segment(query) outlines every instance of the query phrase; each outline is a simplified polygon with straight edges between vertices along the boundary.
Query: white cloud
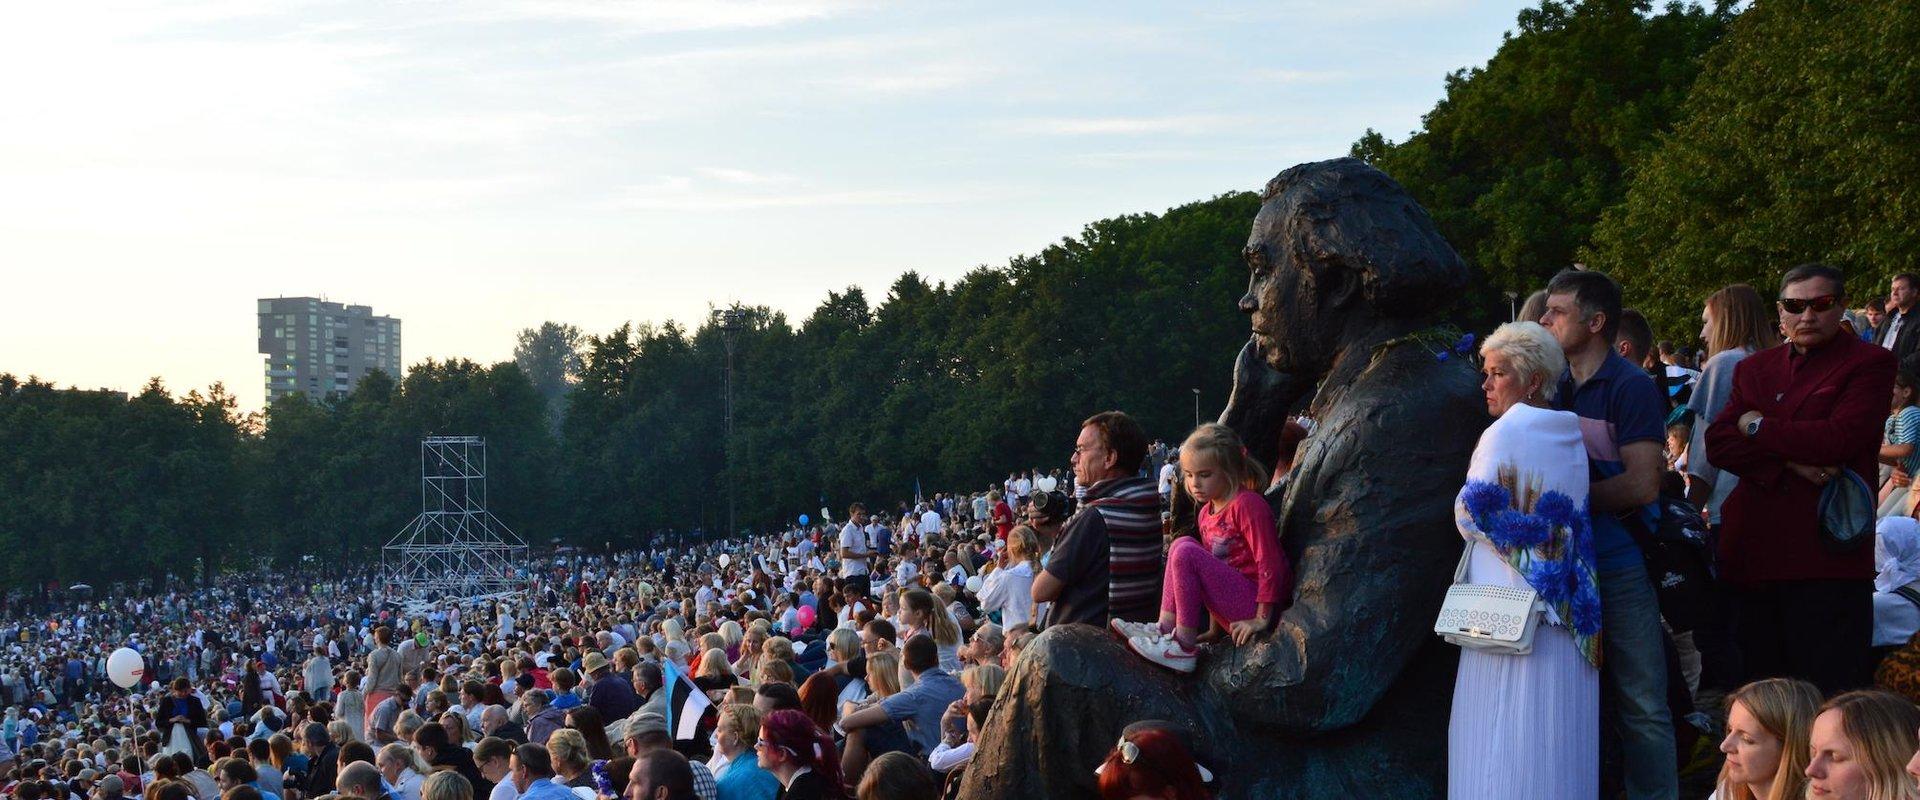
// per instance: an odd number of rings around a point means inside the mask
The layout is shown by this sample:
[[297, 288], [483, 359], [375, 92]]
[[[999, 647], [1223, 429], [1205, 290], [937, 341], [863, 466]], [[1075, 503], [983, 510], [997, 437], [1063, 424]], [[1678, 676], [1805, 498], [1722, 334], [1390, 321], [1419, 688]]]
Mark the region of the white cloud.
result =
[[1079, 136], [1168, 134], [1184, 135], [1211, 132], [1247, 123], [1248, 117], [1232, 115], [1198, 114], [1193, 115], [1072, 117], [1062, 117], [1021, 120], [1004, 123], [1003, 127], [1017, 133], [1044, 135]]

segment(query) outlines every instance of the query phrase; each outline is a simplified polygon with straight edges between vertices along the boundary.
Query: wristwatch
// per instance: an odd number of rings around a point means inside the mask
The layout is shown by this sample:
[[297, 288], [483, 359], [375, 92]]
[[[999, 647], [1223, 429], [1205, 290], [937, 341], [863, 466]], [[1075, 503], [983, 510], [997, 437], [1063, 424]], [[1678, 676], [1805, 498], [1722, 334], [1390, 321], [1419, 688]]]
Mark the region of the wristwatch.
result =
[[1744, 433], [1749, 437], [1756, 436], [1760, 428], [1762, 418], [1756, 418], [1747, 423], [1744, 429]]

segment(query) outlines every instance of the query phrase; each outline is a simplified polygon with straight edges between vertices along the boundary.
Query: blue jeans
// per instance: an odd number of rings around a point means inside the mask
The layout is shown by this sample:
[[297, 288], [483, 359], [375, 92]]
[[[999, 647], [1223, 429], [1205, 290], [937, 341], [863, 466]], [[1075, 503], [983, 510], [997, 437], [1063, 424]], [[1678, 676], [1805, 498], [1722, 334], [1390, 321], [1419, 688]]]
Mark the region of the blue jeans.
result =
[[1617, 717], [1621, 739], [1626, 796], [1632, 800], [1671, 800], [1678, 797], [1677, 759], [1673, 725], [1667, 702], [1667, 674], [1662, 629], [1656, 595], [1643, 566], [1638, 566], [1597, 575], [1602, 604], [1604, 660], [1603, 685]]

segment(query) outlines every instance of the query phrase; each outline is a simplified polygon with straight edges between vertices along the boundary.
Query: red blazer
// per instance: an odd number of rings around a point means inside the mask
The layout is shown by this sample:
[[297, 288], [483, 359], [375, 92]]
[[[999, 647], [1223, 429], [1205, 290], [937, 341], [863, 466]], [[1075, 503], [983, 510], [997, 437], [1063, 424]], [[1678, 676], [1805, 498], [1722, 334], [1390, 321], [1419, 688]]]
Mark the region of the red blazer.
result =
[[[1841, 332], [1830, 343], [1806, 354], [1796, 354], [1792, 346], [1778, 346], [1750, 355], [1736, 366], [1730, 400], [1706, 432], [1707, 456], [1713, 464], [1740, 477], [1740, 482], [1723, 506], [1718, 552], [1721, 579], [1735, 584], [1782, 580], [1869, 579], [1875, 575], [1872, 546], [1863, 546], [1843, 555], [1832, 554], [1821, 544], [1817, 508], [1821, 488], [1785, 468], [1788, 461], [1814, 466], [1847, 466], [1873, 486], [1877, 484], [1877, 454], [1889, 406], [1897, 361], [1891, 352]], [[1753, 409], [1764, 416], [1758, 435], [1750, 438], [1739, 430], [1739, 417]]]

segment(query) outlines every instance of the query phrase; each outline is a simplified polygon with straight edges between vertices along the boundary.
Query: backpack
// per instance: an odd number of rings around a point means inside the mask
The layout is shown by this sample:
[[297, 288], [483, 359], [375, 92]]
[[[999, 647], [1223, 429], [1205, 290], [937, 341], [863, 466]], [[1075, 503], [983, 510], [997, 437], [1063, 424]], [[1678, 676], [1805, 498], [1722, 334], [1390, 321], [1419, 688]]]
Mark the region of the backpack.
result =
[[1662, 495], [1657, 501], [1661, 517], [1650, 533], [1634, 514], [1626, 526], [1641, 549], [1649, 578], [1654, 587], [1661, 615], [1675, 633], [1684, 633], [1706, 624], [1711, 618], [1713, 607], [1712, 543], [1710, 533], [1697, 507], [1678, 496]]

